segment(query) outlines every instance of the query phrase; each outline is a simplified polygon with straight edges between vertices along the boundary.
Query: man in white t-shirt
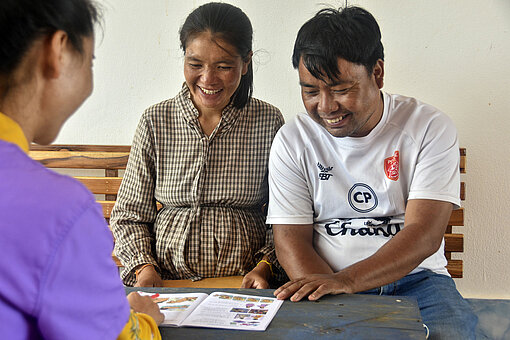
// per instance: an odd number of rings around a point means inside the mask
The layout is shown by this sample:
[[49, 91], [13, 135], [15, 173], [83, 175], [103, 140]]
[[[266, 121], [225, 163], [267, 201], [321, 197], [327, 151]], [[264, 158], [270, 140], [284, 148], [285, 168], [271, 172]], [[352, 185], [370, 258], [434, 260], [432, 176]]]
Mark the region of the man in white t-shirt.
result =
[[302, 97], [307, 113], [298, 115], [293, 122], [282, 127], [272, 145], [269, 168], [270, 199], [267, 223], [273, 224], [275, 244], [279, 261], [291, 280], [274, 292], [277, 298], [297, 301], [305, 297], [315, 300], [326, 294], [359, 293], [416, 296], [425, 323], [431, 331], [432, 337], [473, 338], [477, 321], [468, 304], [458, 292], [446, 269], [443, 237], [451, 212], [460, 206], [459, 149], [456, 130], [451, 120], [436, 108], [412, 98], [381, 92], [384, 75], [383, 49], [379, 27], [371, 14], [357, 6], [339, 10], [323, 9], [300, 29], [294, 46], [293, 65], [298, 69]]

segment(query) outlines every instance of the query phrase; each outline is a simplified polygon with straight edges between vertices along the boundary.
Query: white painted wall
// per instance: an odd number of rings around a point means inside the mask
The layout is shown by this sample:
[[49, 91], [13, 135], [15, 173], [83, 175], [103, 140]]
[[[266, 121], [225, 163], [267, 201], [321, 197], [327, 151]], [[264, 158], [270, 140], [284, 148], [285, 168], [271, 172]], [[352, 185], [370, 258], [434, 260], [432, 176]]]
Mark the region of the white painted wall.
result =
[[[349, 4], [359, 4], [373, 13], [381, 26], [386, 58], [385, 91], [416, 97], [441, 109], [452, 117], [458, 127], [461, 145], [468, 150], [467, 174], [463, 178], [467, 182], [466, 227], [461, 229], [465, 233], [464, 278], [456, 281], [459, 289], [465, 297], [510, 298], [510, 208], [510, 177], [507, 173], [510, 163], [510, 0], [473, 1], [415, 0], [348, 0]], [[175, 95], [183, 83], [182, 56], [178, 41], [178, 30], [190, 10], [207, 1], [139, 0], [104, 0], [105, 24], [103, 36], [97, 36], [95, 71], [95, 92], [64, 128], [56, 142], [70, 144], [130, 144], [140, 115], [147, 106]], [[255, 96], [279, 107], [289, 121], [302, 109], [296, 71], [292, 69], [290, 58], [295, 36], [300, 26], [323, 6], [321, 0], [230, 0], [248, 14], [254, 27], [255, 71]], [[346, 1], [329, 2], [338, 7]]]

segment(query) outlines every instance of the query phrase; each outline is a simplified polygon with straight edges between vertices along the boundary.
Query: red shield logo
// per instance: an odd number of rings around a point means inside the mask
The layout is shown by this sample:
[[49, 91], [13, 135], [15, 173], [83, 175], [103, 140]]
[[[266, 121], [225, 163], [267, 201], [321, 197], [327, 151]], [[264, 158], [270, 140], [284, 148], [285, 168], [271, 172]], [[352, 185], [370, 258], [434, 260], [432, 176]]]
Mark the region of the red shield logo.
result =
[[395, 181], [397, 181], [399, 177], [399, 151], [395, 151], [393, 156], [385, 159], [384, 162], [384, 170], [386, 175], [388, 179]]

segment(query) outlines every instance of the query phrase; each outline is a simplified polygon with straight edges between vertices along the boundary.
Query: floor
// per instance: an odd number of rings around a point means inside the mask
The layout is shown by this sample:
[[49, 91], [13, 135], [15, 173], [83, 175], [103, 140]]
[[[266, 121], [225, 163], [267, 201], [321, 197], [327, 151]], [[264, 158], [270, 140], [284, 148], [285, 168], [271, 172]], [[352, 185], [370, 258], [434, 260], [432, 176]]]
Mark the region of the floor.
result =
[[478, 315], [479, 321], [477, 333], [477, 339], [501, 339], [510, 340], [510, 300], [484, 299], [466, 299], [471, 305], [475, 313]]

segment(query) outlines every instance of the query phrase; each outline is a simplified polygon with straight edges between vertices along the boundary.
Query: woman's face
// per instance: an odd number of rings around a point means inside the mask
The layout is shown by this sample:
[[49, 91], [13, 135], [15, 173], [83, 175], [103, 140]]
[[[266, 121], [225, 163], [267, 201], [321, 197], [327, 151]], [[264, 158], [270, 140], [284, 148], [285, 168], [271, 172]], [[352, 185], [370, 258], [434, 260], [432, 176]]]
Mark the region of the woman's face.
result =
[[48, 93], [45, 97], [44, 108], [46, 113], [42, 124], [34, 136], [34, 141], [40, 144], [47, 144], [52, 142], [56, 137], [60, 129], [64, 123], [81, 105], [92, 93], [93, 85], [93, 75], [94, 41], [94, 37], [85, 37], [83, 40], [83, 53], [79, 54], [69, 44], [65, 49], [62, 55], [59, 75], [51, 82], [51, 86]]
[[236, 48], [221, 39], [214, 39], [210, 32], [203, 32], [191, 39], [187, 44], [185, 53], [184, 70], [184, 74], [188, 88], [190, 88], [191, 98], [195, 106], [201, 114], [208, 112], [221, 112], [229, 103], [232, 96], [235, 92], [239, 85], [242, 75], [246, 74], [248, 66], [251, 61], [251, 54], [245, 62], [237, 52]]

